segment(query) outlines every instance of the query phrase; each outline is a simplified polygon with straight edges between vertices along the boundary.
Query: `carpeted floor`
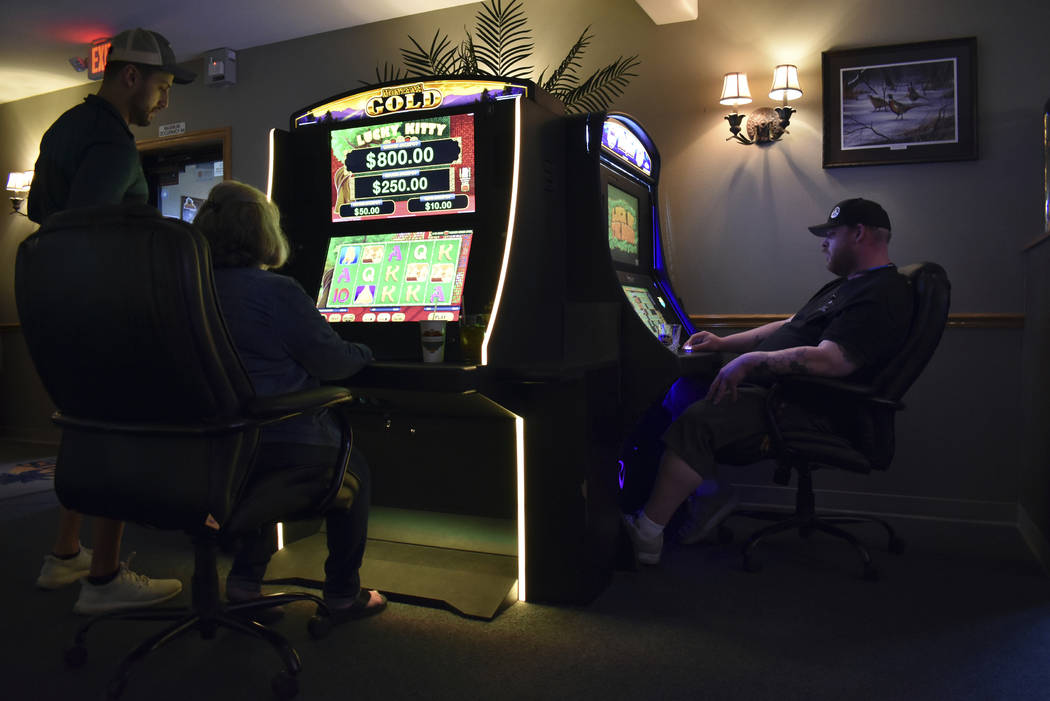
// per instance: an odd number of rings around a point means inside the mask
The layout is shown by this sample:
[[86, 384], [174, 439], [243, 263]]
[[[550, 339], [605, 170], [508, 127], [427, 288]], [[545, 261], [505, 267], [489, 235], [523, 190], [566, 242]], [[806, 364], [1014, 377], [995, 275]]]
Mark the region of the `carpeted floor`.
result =
[[[816, 536], [808, 542], [789, 535], [764, 549], [765, 571], [754, 575], [740, 571], [734, 546], [670, 547], [660, 567], [616, 573], [610, 586], [588, 606], [555, 607], [531, 603], [514, 605], [491, 622], [466, 619], [444, 610], [395, 603], [381, 616], [337, 628], [328, 639], [313, 641], [305, 630], [313, 607], [296, 603], [276, 627], [291, 638], [303, 658], [300, 699], [680, 699], [1042, 701], [1050, 696], [1050, 585], [1013, 527], [909, 519], [895, 521], [910, 546], [902, 556], [876, 552], [884, 578], [876, 584], [860, 580], [854, 554], [842, 544]], [[110, 623], [91, 630], [87, 666], [66, 671], [61, 654], [81, 619], [70, 612], [78, 586], [55, 592], [34, 591], [32, 583], [54, 531], [56, 507], [52, 493], [2, 503], [0, 551], [6, 569], [0, 585], [3, 601], [0, 697], [10, 699], [99, 699], [119, 657], [156, 626], [150, 623]], [[276, 659], [265, 645], [222, 632], [214, 641], [186, 638], [152, 655], [134, 674], [122, 698], [151, 700], [268, 699]], [[138, 551], [133, 567], [146, 573], [190, 579], [193, 552], [181, 534], [128, 527], [124, 552]]]
[[[381, 616], [339, 627], [326, 640], [312, 641], [305, 628], [313, 607], [295, 603], [276, 627], [290, 638], [303, 657], [300, 699], [602, 699], [775, 700], [1044, 701], [1050, 692], [1050, 583], [1013, 527], [900, 518], [894, 522], [909, 546], [902, 556], [873, 551], [883, 576], [878, 583], [862, 581], [854, 553], [841, 543], [817, 536], [807, 541], [788, 535], [763, 548], [764, 571], [753, 575], [740, 570], [736, 546], [669, 547], [660, 567], [615, 573], [610, 586], [586, 607], [516, 603], [491, 622], [464, 618], [445, 610], [395, 603]], [[115, 622], [90, 630], [87, 666], [67, 671], [61, 656], [82, 619], [71, 612], [78, 585], [54, 592], [36, 591], [32, 585], [54, 533], [58, 505], [52, 490], [0, 500], [0, 556], [6, 565], [0, 595], [7, 604], [0, 619], [0, 697], [6, 701], [104, 698], [105, 685], [121, 656], [156, 628], [156, 624]], [[264, 644], [225, 632], [209, 642], [190, 636], [154, 654], [135, 671], [122, 699], [158, 701], [268, 699], [277, 659]], [[124, 554], [136, 551], [134, 569], [158, 576], [178, 576], [188, 585], [193, 551], [182, 534], [127, 527]], [[0, 461], [14, 462], [49, 453], [40, 447], [0, 445]], [[759, 524], [740, 519], [734, 527], [740, 535]], [[188, 602], [188, 587], [175, 603]]]

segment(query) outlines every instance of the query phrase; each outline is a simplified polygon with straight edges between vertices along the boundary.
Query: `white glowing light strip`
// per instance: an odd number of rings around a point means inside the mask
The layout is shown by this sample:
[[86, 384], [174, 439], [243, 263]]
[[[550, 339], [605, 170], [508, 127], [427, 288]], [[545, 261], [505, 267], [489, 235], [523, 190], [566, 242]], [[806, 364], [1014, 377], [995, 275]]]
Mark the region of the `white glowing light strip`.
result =
[[[272, 196], [274, 169], [275, 137], [276, 128], [271, 128], [268, 139], [269, 143], [268, 173], [267, 178], [267, 198], [272, 200]], [[279, 522], [276, 524], [277, 550], [281, 550], [284, 546], [283, 527], [283, 523]]]
[[521, 137], [521, 101], [519, 96], [515, 101], [514, 146], [512, 181], [505, 248], [499, 279], [491, 313], [481, 346], [481, 365], [488, 365], [488, 345], [498, 314], [510, 257], [515, 222], [518, 191]]
[[275, 134], [276, 130], [274, 127], [269, 132], [269, 155], [268, 164], [267, 187], [267, 198], [272, 200], [273, 181], [274, 171]]
[[515, 416], [516, 440], [517, 486], [517, 537], [518, 559], [518, 601], [526, 601], [525, 568], [525, 461], [524, 434], [524, 417]]

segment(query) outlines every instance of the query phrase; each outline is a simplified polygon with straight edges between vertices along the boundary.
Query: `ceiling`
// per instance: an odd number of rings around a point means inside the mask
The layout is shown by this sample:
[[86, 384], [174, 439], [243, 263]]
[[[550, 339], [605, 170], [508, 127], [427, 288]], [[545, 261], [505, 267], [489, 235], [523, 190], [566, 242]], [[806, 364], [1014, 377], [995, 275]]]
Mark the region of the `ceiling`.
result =
[[179, 61], [188, 61], [213, 48], [226, 47], [239, 50], [323, 32], [475, 2], [471, 0], [185, 0], [165, 3], [143, 2], [139, 0], [104, 0], [92, 3], [81, 0], [43, 0], [20, 2], [5, 0], [4, 23], [0, 24], [0, 104], [81, 84], [88, 81], [86, 72], [77, 73], [68, 61], [72, 57], [86, 57], [91, 40], [114, 35], [122, 30], [139, 26], [158, 31], [170, 41]]
[[[4, 0], [4, 23], [0, 23], [0, 104], [89, 82], [86, 72], [77, 73], [68, 60], [87, 57], [91, 40], [113, 36], [123, 29], [142, 27], [158, 31], [169, 40], [179, 61], [188, 61], [214, 48], [245, 49], [314, 34], [471, 3], [479, 0], [182, 0], [166, 3], [125, 0]], [[698, 0], [636, 0], [656, 24], [695, 20], [698, 16]]]

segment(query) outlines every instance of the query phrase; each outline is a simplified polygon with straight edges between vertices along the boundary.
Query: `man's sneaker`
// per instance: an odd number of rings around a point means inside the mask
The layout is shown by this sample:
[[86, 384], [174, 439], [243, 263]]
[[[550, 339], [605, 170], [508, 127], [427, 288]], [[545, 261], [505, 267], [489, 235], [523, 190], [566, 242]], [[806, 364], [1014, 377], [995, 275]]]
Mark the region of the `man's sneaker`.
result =
[[52, 590], [60, 588], [72, 583], [87, 575], [90, 569], [92, 551], [81, 546], [78, 554], [74, 558], [63, 559], [51, 554], [45, 555], [41, 570], [36, 582], [37, 588]]
[[727, 487], [710, 494], [692, 494], [687, 501], [685, 520], [676, 532], [678, 542], [685, 545], [690, 545], [708, 539], [721, 522], [735, 510], [739, 503], [739, 498], [736, 490]]
[[74, 608], [74, 613], [92, 615], [152, 606], [168, 600], [180, 593], [182, 585], [178, 579], [153, 579], [130, 570], [127, 563], [122, 563], [116, 578], [103, 585], [92, 584], [85, 578], [81, 580], [81, 591]]
[[640, 563], [648, 565], [654, 565], [659, 564], [663, 543], [663, 534], [650, 538], [645, 537], [640, 531], [636, 522], [636, 515], [624, 514], [622, 518], [627, 532], [633, 546], [637, 558]]

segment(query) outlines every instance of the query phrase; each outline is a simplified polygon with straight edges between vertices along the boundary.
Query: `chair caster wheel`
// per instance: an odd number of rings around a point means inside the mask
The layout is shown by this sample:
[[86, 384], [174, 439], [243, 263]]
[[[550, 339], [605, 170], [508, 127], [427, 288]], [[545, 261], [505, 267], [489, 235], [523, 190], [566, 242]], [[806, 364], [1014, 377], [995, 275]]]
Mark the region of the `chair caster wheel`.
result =
[[313, 639], [320, 639], [324, 638], [331, 632], [333, 625], [331, 618], [319, 615], [314, 615], [308, 620], [307, 628], [310, 635]]
[[898, 537], [894, 537], [889, 540], [888, 551], [894, 554], [901, 554], [905, 551], [906, 547], [905, 541]]
[[87, 660], [87, 648], [81, 644], [77, 644], [64, 650], [64, 660], [67, 667], [72, 668], [79, 668], [85, 665]]
[[734, 532], [728, 527], [724, 525], [719, 527], [717, 535], [717, 542], [722, 545], [727, 545], [733, 542], [734, 538]]
[[287, 671], [282, 671], [275, 676], [271, 682], [271, 688], [277, 698], [282, 700], [295, 698], [298, 694], [299, 688], [297, 677], [290, 675]]
[[871, 565], [867, 565], [864, 569], [863, 574], [863, 578], [865, 581], [874, 582], [879, 581], [880, 577], [879, 571], [875, 567]]

